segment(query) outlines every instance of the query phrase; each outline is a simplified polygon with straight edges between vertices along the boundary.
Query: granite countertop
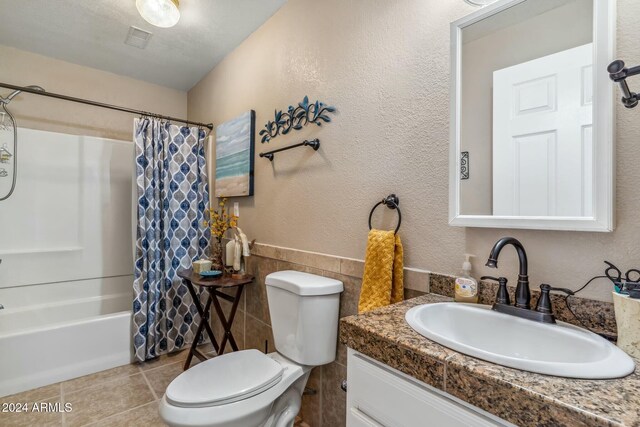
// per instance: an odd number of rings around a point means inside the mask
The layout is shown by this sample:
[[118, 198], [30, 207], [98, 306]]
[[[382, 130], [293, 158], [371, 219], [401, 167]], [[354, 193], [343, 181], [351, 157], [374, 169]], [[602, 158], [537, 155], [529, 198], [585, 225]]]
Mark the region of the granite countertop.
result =
[[429, 294], [360, 315], [346, 317], [340, 320], [340, 339], [342, 343], [355, 350], [519, 426], [640, 426], [640, 374], [638, 370], [629, 376], [621, 379], [607, 380], [583, 380], [553, 377], [500, 366], [461, 354], [438, 344], [418, 334], [405, 321], [405, 313], [414, 306], [432, 303], [451, 301], [451, 298], [433, 294]]

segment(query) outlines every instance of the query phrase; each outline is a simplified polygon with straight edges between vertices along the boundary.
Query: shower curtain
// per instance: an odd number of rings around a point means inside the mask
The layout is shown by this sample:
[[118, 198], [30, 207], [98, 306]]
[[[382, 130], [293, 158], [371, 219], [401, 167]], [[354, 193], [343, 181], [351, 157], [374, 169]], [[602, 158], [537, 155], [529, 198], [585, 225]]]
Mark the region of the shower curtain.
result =
[[208, 210], [209, 202], [204, 146], [205, 132], [195, 127], [179, 127], [158, 119], [143, 118], [135, 120], [134, 127], [137, 199], [137, 221], [134, 275], [133, 332], [135, 356], [139, 362], [181, 349], [193, 341], [199, 320], [197, 312], [187, 288], [177, 275], [177, 271], [191, 267], [192, 261], [200, 258], [209, 246], [210, 232], [203, 224], [204, 216]]

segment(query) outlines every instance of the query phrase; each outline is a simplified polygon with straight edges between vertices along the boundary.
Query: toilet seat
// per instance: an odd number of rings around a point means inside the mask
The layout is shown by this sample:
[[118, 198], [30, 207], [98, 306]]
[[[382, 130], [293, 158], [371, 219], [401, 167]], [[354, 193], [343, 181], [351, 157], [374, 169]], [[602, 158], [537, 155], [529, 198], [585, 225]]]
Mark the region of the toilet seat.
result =
[[180, 407], [206, 407], [223, 405], [250, 398], [271, 388], [281, 381], [284, 369], [282, 365], [272, 358], [254, 349], [225, 354], [206, 361], [195, 366], [179, 375], [168, 387], [165, 395], [168, 403]]
[[[305, 378], [302, 388], [306, 384], [305, 376], [309, 374], [312, 367], [298, 364], [277, 353], [271, 353], [265, 356], [270, 358], [282, 367], [283, 371], [281, 379], [271, 387], [249, 397], [244, 395], [244, 399], [226, 404], [210, 405], [204, 405], [200, 407], [190, 407], [171, 403], [167, 398], [167, 392], [160, 401], [159, 411], [164, 422], [173, 427], [236, 427], [263, 426], [276, 402], [284, 396], [289, 389], [302, 379]], [[220, 356], [204, 363], [210, 363], [224, 356]], [[302, 389], [295, 393], [302, 396]], [[193, 367], [189, 371], [193, 370], [200, 364]], [[229, 354], [238, 354], [238, 352]]]

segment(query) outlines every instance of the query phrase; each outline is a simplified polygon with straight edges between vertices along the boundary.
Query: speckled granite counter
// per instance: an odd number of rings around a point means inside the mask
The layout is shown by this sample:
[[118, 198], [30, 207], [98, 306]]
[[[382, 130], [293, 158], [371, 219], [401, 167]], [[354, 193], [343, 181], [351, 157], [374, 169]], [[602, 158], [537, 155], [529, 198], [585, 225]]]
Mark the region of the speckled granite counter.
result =
[[524, 426], [640, 426], [640, 375], [638, 371], [625, 378], [613, 380], [580, 380], [552, 377], [504, 367], [461, 354], [422, 337], [405, 322], [404, 315], [410, 308], [421, 304], [451, 301], [451, 298], [429, 294], [364, 314], [340, 319], [340, 341], [351, 348], [517, 425]]

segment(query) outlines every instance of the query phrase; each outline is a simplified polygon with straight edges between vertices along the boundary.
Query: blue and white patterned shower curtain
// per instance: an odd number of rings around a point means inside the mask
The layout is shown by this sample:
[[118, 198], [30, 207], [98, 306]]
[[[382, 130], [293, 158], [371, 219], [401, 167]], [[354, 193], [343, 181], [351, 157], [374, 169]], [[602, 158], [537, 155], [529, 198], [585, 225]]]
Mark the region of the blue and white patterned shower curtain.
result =
[[136, 147], [137, 220], [133, 315], [135, 358], [141, 361], [178, 350], [193, 341], [199, 316], [187, 288], [177, 276], [177, 271], [191, 267], [192, 261], [200, 258], [209, 246], [210, 231], [202, 224], [209, 205], [209, 199], [204, 147], [205, 131], [194, 127], [179, 127], [157, 119], [141, 118], [134, 121], [134, 136]]

